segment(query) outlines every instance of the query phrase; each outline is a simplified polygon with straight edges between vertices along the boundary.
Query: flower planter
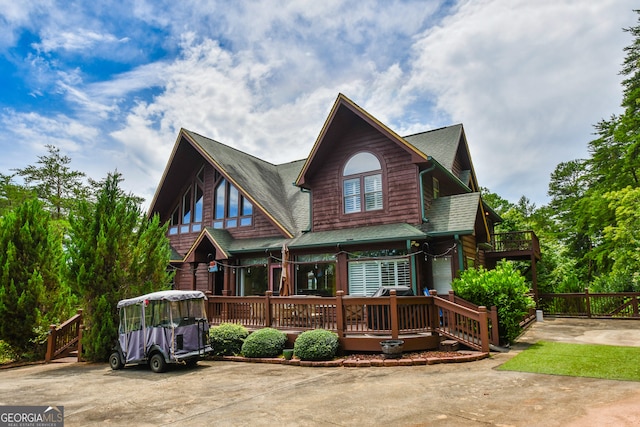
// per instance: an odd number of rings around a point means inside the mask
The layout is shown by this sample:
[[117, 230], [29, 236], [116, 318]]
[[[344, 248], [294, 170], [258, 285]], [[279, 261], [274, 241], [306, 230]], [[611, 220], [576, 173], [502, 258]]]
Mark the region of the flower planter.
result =
[[285, 360], [291, 360], [293, 356], [294, 352], [294, 350], [292, 349], [284, 349], [283, 351], [283, 355]]
[[380, 342], [381, 347], [384, 358], [399, 358], [402, 356], [404, 341], [402, 340], [385, 340]]

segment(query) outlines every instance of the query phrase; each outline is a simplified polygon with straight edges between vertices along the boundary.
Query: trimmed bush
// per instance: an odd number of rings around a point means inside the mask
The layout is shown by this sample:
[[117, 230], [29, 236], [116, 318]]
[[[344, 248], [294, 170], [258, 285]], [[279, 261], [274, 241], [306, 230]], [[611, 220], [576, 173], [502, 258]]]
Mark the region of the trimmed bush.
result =
[[338, 335], [331, 331], [320, 329], [306, 331], [299, 335], [294, 344], [294, 354], [302, 360], [332, 360], [336, 354], [338, 347]]
[[209, 330], [210, 342], [214, 356], [228, 356], [237, 355], [241, 353], [242, 346], [249, 333], [246, 327], [242, 325], [231, 323], [223, 323], [218, 326], [213, 327]]
[[269, 357], [276, 357], [282, 354], [286, 341], [286, 334], [273, 328], [264, 328], [251, 333], [245, 340], [241, 349], [241, 354], [246, 357], [252, 358]]

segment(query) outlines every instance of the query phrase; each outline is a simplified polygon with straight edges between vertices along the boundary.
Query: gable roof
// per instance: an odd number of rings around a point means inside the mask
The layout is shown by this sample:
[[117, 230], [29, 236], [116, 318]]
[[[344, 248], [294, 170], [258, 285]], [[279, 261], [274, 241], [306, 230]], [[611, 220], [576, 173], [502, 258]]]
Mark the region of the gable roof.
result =
[[150, 208], [150, 212], [156, 210], [160, 193], [168, 187], [167, 183], [177, 175], [173, 161], [180, 151], [185, 149], [185, 145], [190, 145], [226, 179], [236, 187], [241, 194], [251, 202], [255, 209], [260, 210], [289, 239], [308, 227], [309, 219], [309, 195], [294, 187], [293, 183], [304, 160], [277, 165], [272, 164], [214, 140], [182, 128]]
[[303, 166], [296, 180], [295, 185], [302, 187], [306, 187], [307, 180], [306, 179], [308, 174], [312, 174], [317, 170], [321, 169], [324, 156], [328, 155], [332, 150], [330, 141], [335, 140], [334, 136], [340, 132], [354, 120], [360, 120], [365, 122], [392, 141], [403, 148], [412, 155], [412, 162], [427, 162], [427, 154], [411, 144], [344, 95], [339, 94], [325, 122], [321, 131], [316, 140], [309, 156]]

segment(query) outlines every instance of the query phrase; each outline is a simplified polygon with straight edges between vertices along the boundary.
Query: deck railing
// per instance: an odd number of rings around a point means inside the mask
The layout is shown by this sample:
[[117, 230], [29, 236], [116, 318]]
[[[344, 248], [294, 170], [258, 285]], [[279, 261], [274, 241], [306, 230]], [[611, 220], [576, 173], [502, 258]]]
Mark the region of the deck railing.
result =
[[[488, 322], [489, 338], [490, 343], [494, 345], [500, 345], [500, 341], [498, 321], [498, 314], [496, 306], [493, 306], [489, 309], [487, 309]], [[479, 311], [479, 306], [476, 305], [455, 295], [455, 292], [451, 290], [447, 295], [438, 295], [439, 297], [447, 299], [452, 302], [475, 311]], [[437, 295], [433, 290], [433, 295]]]
[[493, 234], [491, 238], [491, 244], [492, 248], [489, 252], [510, 252], [514, 251], [523, 252], [532, 252], [538, 254], [540, 253], [540, 247], [539, 240], [535, 232], [530, 230], [526, 231], [517, 231]]
[[59, 326], [54, 325], [50, 325], [45, 359], [46, 363], [58, 358], [67, 356], [71, 351], [76, 350], [78, 354], [78, 361], [80, 361], [82, 349], [81, 345], [82, 337], [82, 311], [80, 308], [75, 315]]
[[584, 293], [540, 294], [538, 298], [538, 309], [542, 309], [544, 314], [549, 315], [572, 317], [603, 318], [640, 318], [639, 309], [639, 305], [640, 293], [631, 292], [629, 293], [590, 293], [586, 288]]
[[340, 290], [335, 297], [294, 296], [274, 297], [270, 291], [264, 296], [245, 297], [235, 296], [208, 296], [208, 314], [210, 325], [228, 322], [241, 324], [250, 329], [271, 327], [288, 332], [300, 332], [305, 330], [322, 328], [336, 332], [344, 350], [379, 350], [379, 340], [384, 339], [405, 339], [407, 350], [425, 350], [439, 346], [439, 333], [461, 341], [469, 347], [483, 351], [489, 351], [489, 323], [486, 310], [482, 307], [476, 310], [432, 296], [403, 296], [399, 298], [393, 289], [388, 297], [366, 297], [346, 296]]

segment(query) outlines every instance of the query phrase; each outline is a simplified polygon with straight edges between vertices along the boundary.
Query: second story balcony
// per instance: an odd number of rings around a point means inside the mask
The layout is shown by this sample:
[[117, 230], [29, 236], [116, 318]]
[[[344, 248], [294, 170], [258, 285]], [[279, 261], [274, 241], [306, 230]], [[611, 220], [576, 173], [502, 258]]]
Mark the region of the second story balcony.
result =
[[493, 234], [491, 240], [491, 248], [486, 251], [486, 256], [491, 258], [498, 259], [519, 260], [540, 259], [540, 247], [539, 240], [534, 231], [529, 230], [527, 231], [516, 231]]

